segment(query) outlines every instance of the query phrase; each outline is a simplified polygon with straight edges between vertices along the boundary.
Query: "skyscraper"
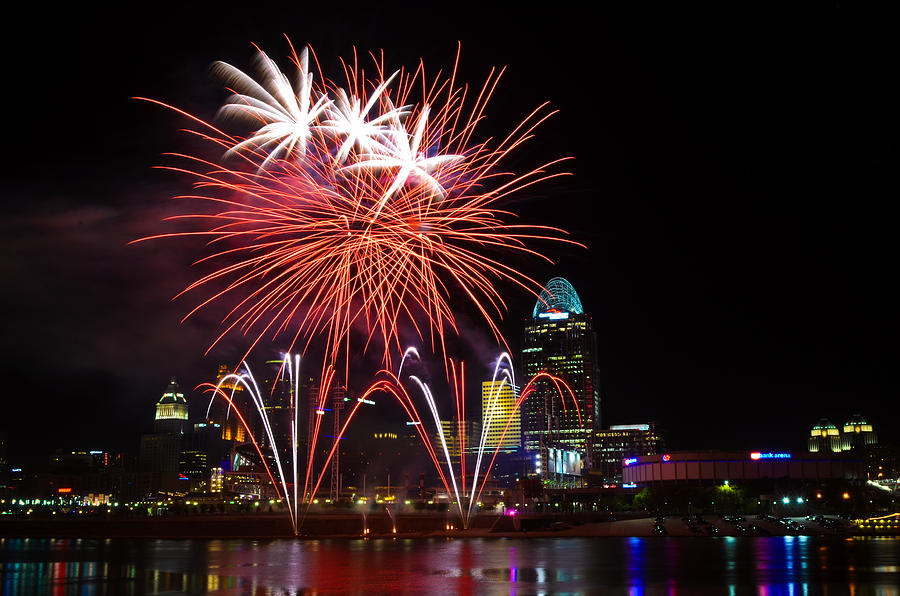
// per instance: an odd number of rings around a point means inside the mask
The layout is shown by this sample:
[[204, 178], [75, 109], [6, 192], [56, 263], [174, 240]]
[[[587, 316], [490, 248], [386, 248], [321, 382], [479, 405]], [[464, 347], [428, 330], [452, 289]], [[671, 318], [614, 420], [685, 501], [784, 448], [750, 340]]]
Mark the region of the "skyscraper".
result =
[[181, 440], [189, 429], [187, 401], [176, 380], [173, 376], [155, 408], [154, 433], [142, 435], [140, 440], [139, 467], [144, 477], [139, 484], [143, 487], [141, 496], [152, 495], [161, 492], [173, 493], [183, 488], [179, 485], [179, 471]]
[[[518, 409], [513, 413], [516, 400], [519, 394], [519, 389], [501, 381], [483, 381], [482, 386], [482, 426], [487, 429], [485, 451], [492, 451], [499, 446], [501, 451], [515, 451], [521, 447], [521, 413]], [[509, 429], [505, 427], [510, 420]]]
[[[232, 412], [227, 401], [218, 396], [213, 401], [209, 416], [210, 420], [220, 425], [222, 429], [222, 437], [226, 440], [232, 440], [239, 444], [246, 440], [244, 428], [236, 415]], [[224, 393], [233, 399], [234, 403], [240, 406], [244, 403], [243, 399], [244, 389], [242, 384], [231, 379], [223, 381], [232, 372], [227, 365], [223, 364], [218, 367], [217, 383], [221, 383], [221, 388]]]
[[[476, 420], [466, 420], [462, 422], [453, 418], [453, 420], [442, 420], [441, 425], [445, 440], [447, 444], [448, 453], [451, 458], [459, 457], [462, 448], [466, 454], [477, 452], [482, 434], [482, 424]], [[439, 458], [443, 461], [444, 457], [443, 450], [439, 447], [440, 443], [439, 435], [436, 431], [432, 440], [436, 448]], [[462, 441], [459, 440], [462, 433]]]
[[550, 280], [534, 306], [531, 317], [525, 327], [521, 362], [524, 374], [523, 385], [537, 374], [543, 371], [562, 378], [572, 390], [578, 407], [574, 408], [570, 398], [563, 403], [554, 384], [544, 381], [538, 383], [522, 404], [522, 436], [525, 450], [531, 452], [540, 451], [541, 445], [584, 452], [592, 432], [600, 427], [600, 401], [596, 344], [591, 318], [585, 313], [576, 291], [567, 280], [557, 277]]
[[653, 422], [640, 424], [613, 425], [608, 429], [595, 431], [593, 438], [591, 448], [591, 463], [593, 470], [600, 474], [603, 483], [621, 483], [623, 460], [634, 457], [658, 454], [664, 452], [664, 443]]

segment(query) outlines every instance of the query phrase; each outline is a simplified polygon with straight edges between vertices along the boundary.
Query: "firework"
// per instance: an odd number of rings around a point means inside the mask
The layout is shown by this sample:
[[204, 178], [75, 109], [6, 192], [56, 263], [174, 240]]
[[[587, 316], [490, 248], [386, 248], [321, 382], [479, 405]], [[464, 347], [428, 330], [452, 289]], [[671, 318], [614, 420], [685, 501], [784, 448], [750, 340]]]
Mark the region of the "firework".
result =
[[365, 330], [363, 350], [377, 348], [386, 366], [401, 347], [400, 329], [409, 328], [435, 349], [443, 348], [445, 333], [457, 329], [450, 301], [468, 300], [503, 344], [495, 319], [506, 312], [497, 282], [507, 280], [535, 294], [542, 286], [500, 257], [518, 252], [520, 257], [546, 259], [529, 245], [533, 239], [566, 240], [561, 229], [513, 224], [504, 204], [511, 195], [531, 185], [566, 173], [558, 171], [561, 158], [517, 174], [505, 171], [501, 165], [552, 113], [545, 103], [526, 116], [507, 136], [494, 140], [474, 141], [503, 70], [491, 70], [483, 85], [473, 91], [456, 81], [457, 54], [450, 76], [427, 77], [421, 62], [412, 72], [401, 68], [388, 76], [383, 59], [374, 55], [368, 72], [356, 61], [343, 64], [344, 84], [310, 73], [308, 49], [290, 56], [298, 75], [294, 87], [268, 56], [259, 51], [256, 79], [229, 65], [217, 62], [213, 69], [234, 93], [220, 112], [251, 126], [247, 136], [233, 136], [185, 112], [199, 128], [192, 132], [224, 149], [224, 165], [198, 157], [181, 155], [189, 165], [169, 168], [196, 176], [196, 191], [182, 197], [216, 205], [215, 212], [181, 215], [197, 224], [197, 230], [163, 236], [197, 235], [206, 237], [216, 249], [204, 259], [223, 264], [184, 290], [218, 287], [188, 315], [212, 302], [231, 296], [234, 304], [215, 343], [235, 329], [255, 340], [286, 334], [292, 347], [305, 349], [314, 338], [324, 339], [327, 361], [336, 362], [350, 350], [350, 330], [355, 327]]
[[[488, 411], [476, 451], [477, 456], [471, 482], [471, 489], [467, 491], [465, 462], [466, 452], [464, 432], [459, 432], [459, 478], [451, 462], [450, 449], [443, 428], [440, 409], [429, 385], [415, 375], [406, 376], [417, 391], [409, 392], [402, 382], [403, 366], [407, 360], [419, 360], [419, 353], [414, 347], [404, 351], [397, 374], [382, 369], [357, 400], [341, 423], [317, 477], [313, 473], [313, 464], [321, 428], [334, 377], [334, 369], [326, 368], [316, 402], [310, 404], [317, 414], [309, 439], [308, 451], [302, 455], [299, 449], [299, 393], [300, 357], [288, 354], [283, 357], [278, 379], [289, 382], [290, 444], [287, 449], [293, 466], [288, 469], [279, 454], [285, 446], [279, 444], [268, 416], [264, 396], [245, 361], [240, 372], [224, 376], [217, 384], [205, 383], [199, 386], [212, 394], [207, 412], [216, 398], [227, 400], [229, 413], [233, 410], [243, 426], [274, 488], [285, 501], [295, 534], [299, 532], [303, 519], [301, 511], [305, 502], [307, 513], [316, 496], [343, 437], [362, 404], [374, 403], [370, 398], [376, 395], [392, 398], [401, 406], [409, 422], [414, 426], [447, 494], [452, 496], [463, 528], [467, 528], [505, 437], [522, 404], [539, 380], [553, 383], [564, 409], [568, 399], [578, 411], [577, 401], [570, 387], [561, 378], [542, 372], [528, 381], [505, 419], [495, 419], [495, 405], [505, 385], [516, 386], [511, 357], [506, 353], [501, 354], [494, 369]], [[463, 363], [450, 360], [452, 387], [458, 421], [465, 418], [465, 369]], [[419, 395], [426, 403], [437, 441], [435, 445], [416, 404], [415, 395]], [[497, 428], [503, 429], [486, 466], [482, 469], [488, 433]], [[256, 438], [247, 422], [251, 410], [256, 410], [257, 419], [261, 422], [264, 447]], [[242, 387], [249, 397], [250, 407], [233, 403], [237, 386]], [[301, 475], [298, 466], [303, 455], [306, 471]], [[262, 450], [272, 453], [271, 466]], [[229, 395], [224, 389], [229, 385], [233, 386]]]

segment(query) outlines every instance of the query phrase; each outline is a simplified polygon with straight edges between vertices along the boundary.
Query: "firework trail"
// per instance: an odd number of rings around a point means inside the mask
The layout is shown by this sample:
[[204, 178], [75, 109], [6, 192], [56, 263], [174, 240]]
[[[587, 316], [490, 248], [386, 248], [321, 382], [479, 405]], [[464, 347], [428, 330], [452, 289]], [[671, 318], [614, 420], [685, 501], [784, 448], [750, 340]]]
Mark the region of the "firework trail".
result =
[[536, 295], [541, 286], [502, 257], [548, 259], [529, 246], [531, 241], [551, 239], [575, 244], [559, 229], [510, 223], [514, 214], [504, 210], [504, 201], [526, 187], [560, 175], [558, 159], [520, 173], [504, 171], [503, 160], [532, 137], [536, 128], [554, 113], [543, 104], [529, 114], [507, 136], [474, 141], [503, 71], [492, 69], [480, 88], [457, 83], [458, 51], [450, 76], [426, 76], [424, 64], [388, 73], [382, 57], [372, 54], [368, 72], [356, 58], [343, 64], [343, 84], [311, 73], [309, 51], [291, 52], [291, 59], [298, 73], [294, 85], [265, 53], [258, 51], [256, 79], [226, 63], [215, 63], [213, 70], [233, 92], [219, 114], [250, 127], [246, 136], [234, 136], [205, 121], [156, 100], [147, 100], [178, 111], [196, 125], [189, 131], [220, 147], [224, 157], [221, 164], [196, 156], [174, 154], [188, 165], [166, 168], [196, 177], [194, 192], [180, 197], [205, 203], [208, 207], [175, 218], [194, 222], [196, 230], [155, 237], [197, 235], [208, 239], [212, 252], [202, 260], [221, 264], [183, 291], [206, 289], [208, 295], [187, 316], [211, 303], [230, 298], [232, 307], [213, 346], [233, 330], [249, 335], [254, 345], [264, 337], [286, 336], [292, 348], [305, 350], [314, 339], [324, 340], [326, 361], [336, 363], [349, 354], [352, 327], [364, 329], [363, 351], [377, 349], [386, 367], [400, 350], [400, 328], [409, 329], [442, 354], [446, 333], [457, 331], [450, 302], [466, 301], [479, 313], [501, 344], [505, 344], [495, 321], [507, 311], [496, 283], [511, 282]]
[[[505, 419], [495, 419], [495, 404], [505, 383], [516, 386], [510, 355], [504, 352], [498, 359], [492, 379], [491, 402], [476, 452], [477, 457], [472, 476], [470, 491], [466, 491], [466, 448], [463, 429], [459, 427], [459, 478], [452, 464], [448, 440], [444, 432], [439, 408], [429, 385], [414, 375], [407, 375], [416, 391], [410, 393], [401, 380], [403, 365], [408, 359], [421, 360], [415, 347], [404, 351], [396, 376], [390, 370], [381, 370], [353, 405], [333, 440], [317, 477], [312, 473], [321, 424], [334, 375], [331, 368], [323, 381], [318, 399], [313, 406], [317, 415], [307, 452], [299, 451], [298, 432], [300, 357], [284, 355], [278, 377], [289, 382], [291, 398], [289, 410], [292, 420], [287, 451], [290, 455], [291, 466], [287, 467], [279, 455], [285, 446], [277, 441], [286, 439], [273, 433], [273, 425], [268, 415], [264, 397], [247, 363], [243, 361], [240, 372], [224, 376], [217, 384], [205, 383], [198, 386], [211, 394], [207, 416], [216, 398], [225, 400], [242, 424], [274, 489], [285, 502], [295, 534], [299, 533], [305, 514], [311, 507], [343, 437], [361, 406], [377, 394], [395, 400], [403, 410], [409, 423], [413, 425], [448, 495], [452, 497], [463, 528], [468, 527], [505, 437], [522, 404], [539, 380], [552, 382], [563, 405], [569, 398], [577, 411], [577, 401], [570, 387], [561, 379], [543, 371], [528, 381]], [[453, 373], [453, 392], [458, 420], [464, 419], [464, 365], [451, 360], [450, 367]], [[435, 436], [426, 431], [425, 418], [420, 413], [414, 395], [421, 396], [432, 419]], [[234, 394], [239, 384], [250, 398], [250, 406], [234, 403]], [[248, 423], [252, 410], [262, 426], [262, 435], [257, 439]], [[491, 451], [486, 443], [488, 432], [502, 427], [502, 434]], [[492, 455], [482, 472], [483, 455]], [[306, 471], [301, 475], [298, 465], [302, 460]], [[224, 390], [229, 384], [232, 388], [230, 394]]]

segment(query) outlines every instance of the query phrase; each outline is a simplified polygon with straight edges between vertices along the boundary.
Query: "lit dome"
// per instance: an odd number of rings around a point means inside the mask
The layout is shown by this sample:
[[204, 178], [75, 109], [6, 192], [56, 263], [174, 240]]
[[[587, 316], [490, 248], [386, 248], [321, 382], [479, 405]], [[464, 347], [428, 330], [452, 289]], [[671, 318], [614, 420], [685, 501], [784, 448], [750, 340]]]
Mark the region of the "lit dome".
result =
[[180, 387], [175, 377], [172, 377], [166, 390], [157, 404], [177, 404], [175, 403], [187, 404], [184, 394], [180, 391]]
[[838, 428], [826, 418], [821, 418], [811, 430], [810, 435], [814, 437], [817, 436], [838, 436], [839, 432]]
[[532, 317], [537, 319], [541, 313], [553, 312], [566, 312], [572, 314], [583, 314], [583, 308], [577, 293], [572, 285], [566, 279], [559, 277], [554, 277], [546, 284], [545, 289], [541, 292], [537, 301], [534, 307]]
[[848, 433], [852, 432], [856, 433], [865, 432], [873, 432], [873, 427], [860, 415], [855, 413], [848, 421], [844, 423], [843, 432]]
[[156, 405], [155, 424], [155, 432], [179, 434], [184, 433], [189, 415], [187, 402], [184, 395], [181, 391], [176, 379], [172, 377], [166, 390]]
[[872, 425], [865, 421], [863, 417], [858, 414], [854, 414], [848, 421], [844, 423], [844, 433], [853, 432], [872, 432]]

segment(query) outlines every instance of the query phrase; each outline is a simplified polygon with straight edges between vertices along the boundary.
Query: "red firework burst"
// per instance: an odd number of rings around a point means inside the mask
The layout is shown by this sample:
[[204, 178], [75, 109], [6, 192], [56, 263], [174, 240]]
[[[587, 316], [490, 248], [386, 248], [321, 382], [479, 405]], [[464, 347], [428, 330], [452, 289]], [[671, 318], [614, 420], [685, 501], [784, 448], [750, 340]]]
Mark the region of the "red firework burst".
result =
[[542, 286], [502, 258], [512, 253], [547, 259], [528, 245], [532, 239], [567, 241], [559, 228], [511, 224], [514, 214], [503, 208], [510, 196], [533, 184], [566, 174], [558, 170], [559, 159], [521, 173], [504, 171], [503, 160], [523, 144], [553, 112], [541, 104], [504, 138], [474, 141], [503, 70], [491, 70], [483, 85], [473, 91], [456, 80], [458, 53], [450, 76], [427, 77], [422, 63], [413, 71], [400, 70], [388, 75], [382, 58], [373, 57], [372, 77], [355, 61], [344, 64], [344, 86], [322, 77], [315, 83], [306, 51], [291, 56], [299, 74], [293, 87], [267, 56], [259, 51], [257, 79], [221, 62], [214, 67], [234, 93], [220, 113], [251, 123], [252, 133], [245, 137], [231, 136], [211, 124], [173, 108], [200, 126], [192, 132], [225, 149], [224, 166], [195, 156], [179, 155], [191, 165], [168, 168], [196, 176], [195, 192], [180, 197], [217, 205], [215, 212], [180, 215], [199, 224], [195, 231], [156, 236], [204, 235], [217, 250], [200, 260], [224, 263], [192, 284], [184, 292], [224, 283], [190, 313], [229, 295], [237, 302], [223, 322], [224, 329], [213, 345], [236, 328], [255, 340], [287, 333], [293, 346], [306, 348], [314, 338], [323, 338], [331, 362], [350, 351], [350, 328], [360, 324], [368, 334], [364, 349], [378, 345], [386, 366], [391, 353], [401, 353], [400, 328], [411, 328], [436, 349], [443, 346], [446, 332], [457, 330], [450, 302], [464, 298], [477, 310], [500, 342], [504, 343], [494, 318], [505, 313], [505, 305], [495, 283], [505, 279], [535, 294]]

